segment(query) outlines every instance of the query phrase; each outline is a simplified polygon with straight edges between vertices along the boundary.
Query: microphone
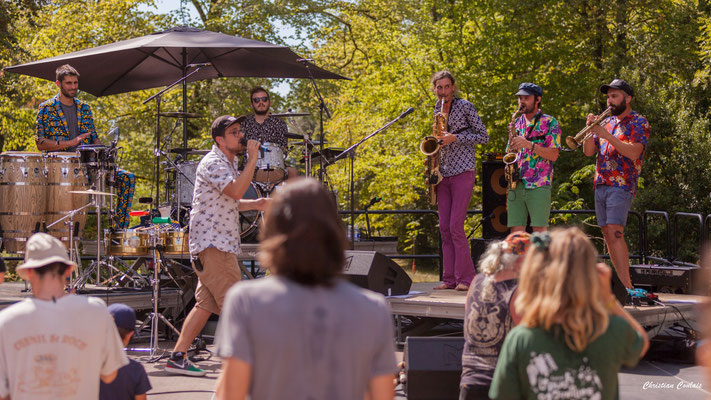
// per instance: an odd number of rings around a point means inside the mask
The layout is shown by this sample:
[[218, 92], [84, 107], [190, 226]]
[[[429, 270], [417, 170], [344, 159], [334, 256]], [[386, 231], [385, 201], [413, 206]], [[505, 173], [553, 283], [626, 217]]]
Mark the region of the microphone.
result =
[[295, 61], [297, 62], [303, 63], [308, 62], [313, 62], [314, 60], [315, 59], [305, 58], [300, 58]]
[[[246, 148], [248, 141], [248, 139], [244, 137], [240, 140], [240, 144]], [[263, 151], [267, 150], [267, 147], [262, 144], [260, 144], [259, 148], [261, 152], [265, 152]]]
[[399, 116], [395, 119], [398, 120], [410, 114], [413, 112], [414, 112], [414, 108], [410, 107]]
[[206, 63], [199, 63], [189, 64], [188, 63], [187, 68], [191, 68], [202, 67], [212, 66], [212, 63], [208, 63], [210, 62]]
[[140, 197], [138, 201], [142, 204], [152, 204], [153, 202], [153, 198], [151, 197]]
[[382, 200], [382, 197], [380, 197], [376, 196], [370, 200], [370, 202], [367, 207], [370, 207], [379, 202]]

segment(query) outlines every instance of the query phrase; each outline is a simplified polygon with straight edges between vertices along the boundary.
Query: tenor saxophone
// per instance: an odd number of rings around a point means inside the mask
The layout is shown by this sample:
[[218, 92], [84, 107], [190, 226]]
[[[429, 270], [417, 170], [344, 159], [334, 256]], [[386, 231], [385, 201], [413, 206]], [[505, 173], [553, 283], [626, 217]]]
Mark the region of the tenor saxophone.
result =
[[511, 151], [511, 141], [516, 135], [515, 126], [515, 121], [523, 114], [525, 106], [522, 103], [517, 110], [512, 116], [508, 129], [508, 142], [507, 147], [509, 152], [504, 155], [503, 160], [505, 164], [505, 178], [508, 183], [509, 189], [515, 190], [519, 179], [519, 166], [518, 168], [519, 153]]
[[440, 112], [435, 113], [433, 123], [433, 134], [424, 138], [420, 143], [419, 150], [427, 157], [426, 164], [426, 183], [428, 186], [428, 195], [431, 205], [437, 204], [437, 199], [436, 186], [440, 183], [443, 178], [440, 171], [441, 155], [440, 151], [441, 147], [441, 141], [439, 138], [447, 129], [447, 116], [441, 110], [444, 105], [444, 98], [441, 103]]

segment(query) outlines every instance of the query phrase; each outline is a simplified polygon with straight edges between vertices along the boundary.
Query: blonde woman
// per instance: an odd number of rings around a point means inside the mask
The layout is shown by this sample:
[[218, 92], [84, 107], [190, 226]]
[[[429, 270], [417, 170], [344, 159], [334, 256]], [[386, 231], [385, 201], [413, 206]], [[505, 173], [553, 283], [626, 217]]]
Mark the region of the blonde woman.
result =
[[521, 263], [530, 244], [530, 234], [526, 232], [514, 232], [501, 241], [491, 242], [479, 264], [479, 272], [474, 279], [467, 295], [465, 310], [464, 331], [465, 343], [462, 356], [462, 373], [460, 385], [460, 400], [479, 399], [487, 397], [499, 354], [506, 335], [520, 321], [520, 317], [514, 312], [513, 306]]
[[597, 252], [583, 232], [576, 227], [531, 236], [532, 246], [523, 263], [515, 308], [522, 318], [520, 325], [511, 330], [505, 341], [497, 365], [489, 394], [492, 399], [522, 399], [545, 398], [570, 399], [618, 399], [618, 373], [621, 366], [633, 367], [648, 349], [649, 341], [644, 330], [622, 307], [612, 294], [610, 285], [611, 269], [604, 264], [596, 264]]

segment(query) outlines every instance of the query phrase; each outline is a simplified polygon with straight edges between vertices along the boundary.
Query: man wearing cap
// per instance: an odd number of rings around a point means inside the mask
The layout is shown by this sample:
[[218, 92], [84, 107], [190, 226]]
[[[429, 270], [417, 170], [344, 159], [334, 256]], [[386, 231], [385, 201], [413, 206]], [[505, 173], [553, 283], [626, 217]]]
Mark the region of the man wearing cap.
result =
[[442, 181], [437, 185], [437, 201], [443, 260], [443, 283], [433, 289], [454, 289], [460, 291], [467, 291], [475, 273], [469, 245], [464, 228], [464, 223], [476, 178], [476, 145], [489, 142], [488, 133], [473, 104], [456, 96], [455, 78], [448, 70], [435, 73], [431, 80], [435, 94], [438, 100], [434, 108], [434, 114], [441, 112], [447, 115], [447, 130], [439, 138], [442, 145], [440, 152]]
[[33, 296], [0, 311], [0, 399], [97, 399], [99, 395], [99, 380], [108, 383], [114, 380], [118, 369], [128, 363], [120, 338], [104, 302], [98, 298], [65, 293], [65, 284], [75, 266], [68, 256], [64, 245], [57, 239], [45, 233], [36, 233], [27, 240], [24, 264], [17, 266], [18, 275], [31, 283]]
[[[237, 256], [240, 252], [240, 231], [239, 210], [263, 210], [269, 199], [263, 198], [252, 200], [242, 199], [253, 177], [259, 149], [259, 141], [249, 139], [245, 147], [240, 124], [246, 118], [224, 115], [216, 119], [211, 126], [211, 134], [215, 142], [210, 152], [204, 156], [197, 167], [194, 194], [190, 216], [189, 246], [194, 268], [199, 279], [195, 294], [196, 304], [186, 318], [177, 342], [165, 368], [168, 372], [193, 376], [203, 376], [207, 372], [192, 365], [186, 356], [189, 346], [202, 329], [212, 314], [220, 314], [224, 298], [228, 289], [242, 278]], [[246, 149], [248, 160], [242, 173], [238, 171], [237, 154], [244, 154]]]
[[[639, 175], [642, 168], [643, 158], [650, 133], [649, 123], [643, 116], [632, 110], [630, 104], [634, 95], [632, 87], [624, 80], [614, 79], [610, 84], [601, 86], [600, 91], [607, 96], [607, 105], [612, 108], [611, 116], [605, 119], [602, 124], [593, 128], [593, 140], [587, 140], [583, 145], [583, 151], [586, 156], [591, 156], [597, 153], [596, 168], [594, 180], [596, 217], [609, 250], [610, 258], [621, 281], [629, 290], [633, 288], [629, 271], [629, 252], [624, 237], [624, 229], [632, 200], [636, 194]], [[592, 124], [596, 117], [589, 113], [587, 120], [588, 125]]]
[[560, 126], [555, 118], [542, 112], [540, 108], [543, 91], [541, 87], [533, 83], [526, 83], [520, 84], [517, 94], [519, 107], [524, 106], [523, 113], [514, 123], [516, 136], [512, 138], [509, 150], [518, 151], [518, 163], [520, 181], [514, 190], [508, 190], [507, 203], [508, 225], [514, 233], [525, 229], [529, 215], [533, 231], [546, 231], [549, 224], [553, 170], [553, 165], [559, 155], [561, 132]]

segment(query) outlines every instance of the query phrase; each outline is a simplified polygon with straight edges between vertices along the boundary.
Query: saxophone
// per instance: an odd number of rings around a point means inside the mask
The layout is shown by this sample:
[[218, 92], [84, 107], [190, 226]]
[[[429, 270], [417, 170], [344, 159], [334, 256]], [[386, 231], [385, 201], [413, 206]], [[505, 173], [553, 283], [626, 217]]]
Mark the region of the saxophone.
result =
[[507, 147], [509, 152], [504, 155], [503, 160], [505, 164], [505, 178], [508, 183], [509, 189], [515, 190], [520, 177], [519, 176], [519, 166], [518, 168], [519, 153], [511, 151], [511, 141], [516, 134], [514, 123], [523, 114], [525, 106], [522, 103], [517, 110], [512, 116], [508, 129], [508, 142]]
[[[442, 141], [438, 138], [447, 130], [447, 115], [440, 111], [434, 114], [433, 129], [433, 134], [424, 138], [421, 142], [419, 148], [421, 152], [427, 156], [426, 166], [427, 166], [425, 179], [428, 186], [428, 195], [431, 205], [437, 204], [437, 199], [436, 186], [440, 183], [443, 178], [440, 172], [441, 155], [440, 150]], [[441, 107], [444, 107], [444, 98], [441, 101]]]

